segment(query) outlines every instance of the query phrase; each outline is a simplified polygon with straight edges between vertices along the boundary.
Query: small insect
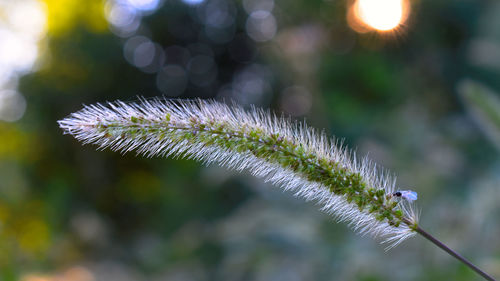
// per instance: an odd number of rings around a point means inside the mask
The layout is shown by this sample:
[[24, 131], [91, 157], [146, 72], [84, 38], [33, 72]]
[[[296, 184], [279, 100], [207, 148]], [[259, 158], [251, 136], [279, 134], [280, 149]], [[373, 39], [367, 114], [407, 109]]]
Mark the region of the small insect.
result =
[[401, 191], [397, 191], [393, 193], [392, 194], [393, 197], [397, 197], [402, 198], [408, 201], [414, 201], [418, 199], [418, 195], [417, 192], [410, 190], [403, 190]]

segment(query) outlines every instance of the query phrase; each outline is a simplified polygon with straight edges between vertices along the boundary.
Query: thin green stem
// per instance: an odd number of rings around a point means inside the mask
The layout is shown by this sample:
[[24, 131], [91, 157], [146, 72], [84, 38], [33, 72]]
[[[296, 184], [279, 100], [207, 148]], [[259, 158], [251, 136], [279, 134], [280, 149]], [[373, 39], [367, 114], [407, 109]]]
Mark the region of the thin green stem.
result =
[[445, 251], [449, 254], [457, 259], [473, 270], [487, 280], [492, 281], [496, 281], [495, 279], [485, 272], [473, 264], [462, 256], [456, 252], [428, 233], [418, 226], [414, 228], [417, 233], [418, 233], [428, 240], [430, 241]]

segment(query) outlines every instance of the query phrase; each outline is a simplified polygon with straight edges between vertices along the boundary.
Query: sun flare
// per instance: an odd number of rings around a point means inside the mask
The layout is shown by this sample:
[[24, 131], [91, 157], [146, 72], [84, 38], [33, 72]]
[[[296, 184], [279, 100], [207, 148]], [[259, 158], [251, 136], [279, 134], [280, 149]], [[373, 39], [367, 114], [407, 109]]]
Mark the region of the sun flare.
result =
[[370, 26], [378, 30], [385, 31], [390, 30], [398, 26], [401, 21], [403, 13], [403, 9], [402, 0], [358, 0], [357, 11], [360, 19]]
[[356, 0], [350, 8], [348, 18], [350, 24], [352, 28], [359, 32], [375, 31], [382, 32], [389, 32], [399, 28], [406, 20], [409, 10], [409, 4], [407, 0]]

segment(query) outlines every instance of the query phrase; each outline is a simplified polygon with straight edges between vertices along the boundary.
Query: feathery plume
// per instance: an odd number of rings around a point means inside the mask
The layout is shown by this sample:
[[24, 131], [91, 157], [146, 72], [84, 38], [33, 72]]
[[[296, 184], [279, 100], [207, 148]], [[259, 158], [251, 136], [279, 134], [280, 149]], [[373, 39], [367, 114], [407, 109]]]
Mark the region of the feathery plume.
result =
[[416, 192], [395, 190], [395, 180], [366, 158], [360, 160], [339, 142], [331, 139], [302, 123], [293, 122], [260, 109], [245, 110], [237, 105], [230, 106], [213, 101], [162, 100], [158, 99], [150, 100], [141, 99], [138, 103], [111, 102], [86, 106], [81, 110], [58, 122], [62, 129], [84, 143], [97, 144], [101, 149], [108, 148], [125, 153], [134, 150], [139, 154], [147, 156], [169, 156], [190, 158], [207, 163], [214, 163], [240, 171], [246, 170], [254, 175], [292, 192], [297, 196], [317, 202], [323, 211], [334, 216], [337, 220], [346, 222], [359, 233], [379, 236], [392, 247], [416, 233], [418, 226], [418, 214], [412, 201], [416, 198]]

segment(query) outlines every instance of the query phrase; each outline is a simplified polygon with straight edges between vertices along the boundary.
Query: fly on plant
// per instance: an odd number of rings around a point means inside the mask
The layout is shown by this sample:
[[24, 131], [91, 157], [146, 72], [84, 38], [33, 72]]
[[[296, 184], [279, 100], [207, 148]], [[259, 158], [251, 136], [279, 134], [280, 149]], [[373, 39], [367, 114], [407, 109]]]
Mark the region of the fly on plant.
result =
[[417, 192], [410, 190], [403, 190], [401, 191], [397, 191], [391, 194], [394, 197], [402, 198], [410, 202], [414, 201], [418, 199], [418, 195]]

